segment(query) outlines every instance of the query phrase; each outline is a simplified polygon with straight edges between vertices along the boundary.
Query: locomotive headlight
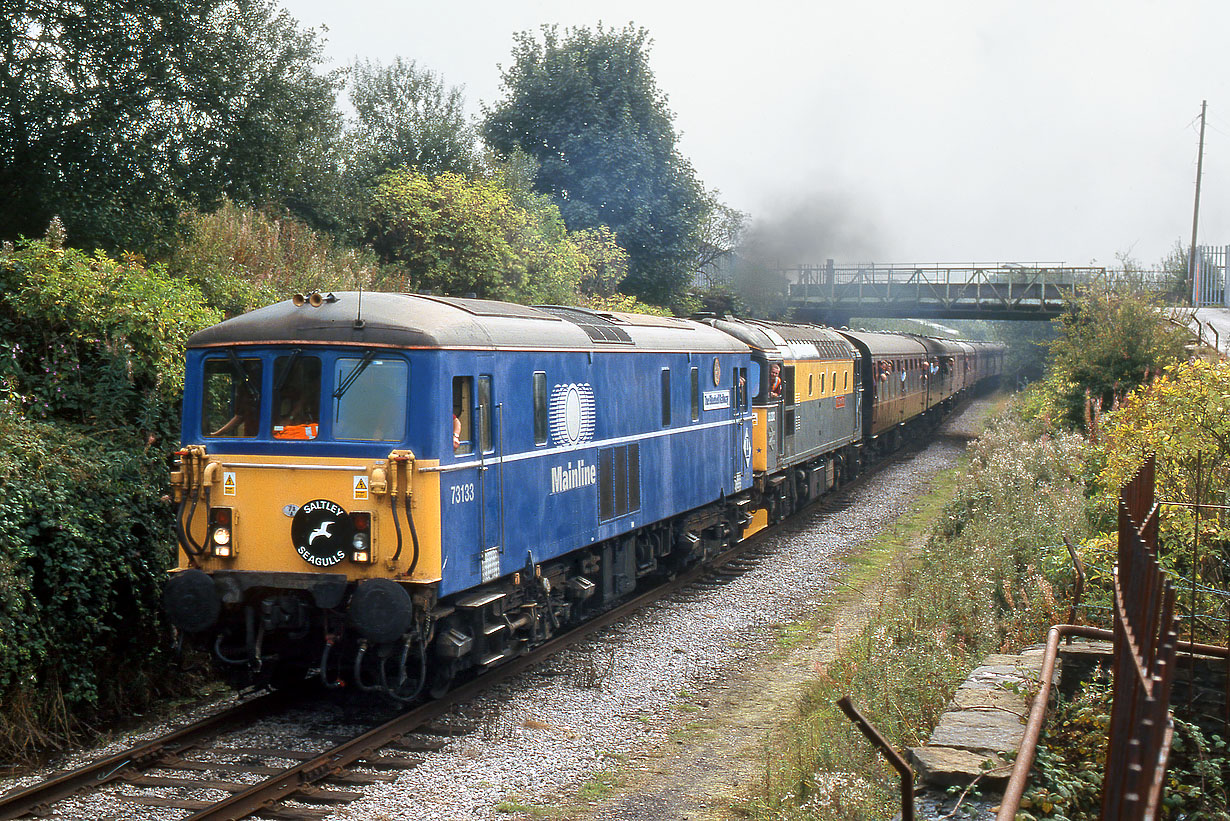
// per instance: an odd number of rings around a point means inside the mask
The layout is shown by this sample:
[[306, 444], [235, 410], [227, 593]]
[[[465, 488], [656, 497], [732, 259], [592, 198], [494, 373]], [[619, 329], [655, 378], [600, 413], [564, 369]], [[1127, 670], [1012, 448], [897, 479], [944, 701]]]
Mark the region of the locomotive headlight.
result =
[[357, 533], [353, 536], [352, 543], [352, 560], [357, 563], [366, 563], [371, 560], [370, 545], [370, 539], [367, 533]]
[[232, 540], [233, 511], [229, 508], [211, 508], [209, 512], [209, 544], [212, 555], [216, 557], [228, 558], [234, 556], [234, 547]]
[[372, 530], [371, 514], [367, 512], [355, 512], [350, 515], [354, 529], [354, 534], [351, 540], [351, 560], [356, 563], [369, 563], [373, 560], [371, 548]]

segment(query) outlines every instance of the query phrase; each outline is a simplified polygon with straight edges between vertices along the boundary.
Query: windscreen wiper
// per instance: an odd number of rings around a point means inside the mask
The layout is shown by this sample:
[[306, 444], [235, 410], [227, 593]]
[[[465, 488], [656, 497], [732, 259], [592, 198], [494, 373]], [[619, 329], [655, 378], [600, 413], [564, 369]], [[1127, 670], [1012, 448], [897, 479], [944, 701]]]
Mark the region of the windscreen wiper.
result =
[[246, 370], [233, 348], [227, 348], [226, 352], [233, 366], [235, 372], [240, 378], [248, 398], [254, 401], [259, 401], [259, 396], [258, 389], [253, 386]]
[[289, 360], [284, 367], [274, 386], [275, 390], [275, 395], [279, 395], [293, 370], [295, 364], [302, 353], [302, 349], [295, 349], [292, 354]]
[[339, 386], [334, 391], [332, 395], [335, 399], [341, 399], [351, 386], [376, 357], [376, 351], [370, 350], [365, 353], [363, 358], [355, 368], [347, 376]]

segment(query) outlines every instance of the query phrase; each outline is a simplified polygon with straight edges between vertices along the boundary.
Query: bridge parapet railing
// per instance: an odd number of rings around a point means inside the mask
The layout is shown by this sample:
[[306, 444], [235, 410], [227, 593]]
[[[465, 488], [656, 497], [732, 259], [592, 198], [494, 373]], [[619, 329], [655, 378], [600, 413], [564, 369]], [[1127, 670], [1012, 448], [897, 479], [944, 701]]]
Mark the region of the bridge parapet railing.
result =
[[1052, 312], [1087, 287], [1116, 291], [1151, 291], [1175, 297], [1176, 273], [1158, 268], [1109, 269], [1101, 266], [1073, 266], [1060, 263], [896, 263], [887, 265], [868, 263], [838, 265], [831, 262], [821, 265], [803, 265], [774, 272], [786, 283], [789, 299], [811, 303], [844, 304], [902, 303], [912, 301], [942, 306], [983, 304], [1010, 310], [1042, 308]]

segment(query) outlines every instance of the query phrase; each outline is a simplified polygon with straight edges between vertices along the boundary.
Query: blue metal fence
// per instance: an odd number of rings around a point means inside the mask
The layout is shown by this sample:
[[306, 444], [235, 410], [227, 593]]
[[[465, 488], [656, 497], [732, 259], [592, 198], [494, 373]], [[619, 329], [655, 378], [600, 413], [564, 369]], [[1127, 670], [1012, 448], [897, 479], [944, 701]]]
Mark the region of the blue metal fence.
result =
[[1192, 299], [1192, 307], [1213, 306], [1230, 306], [1230, 290], [1226, 274], [1226, 263], [1230, 255], [1230, 246], [1198, 246], [1191, 263]]

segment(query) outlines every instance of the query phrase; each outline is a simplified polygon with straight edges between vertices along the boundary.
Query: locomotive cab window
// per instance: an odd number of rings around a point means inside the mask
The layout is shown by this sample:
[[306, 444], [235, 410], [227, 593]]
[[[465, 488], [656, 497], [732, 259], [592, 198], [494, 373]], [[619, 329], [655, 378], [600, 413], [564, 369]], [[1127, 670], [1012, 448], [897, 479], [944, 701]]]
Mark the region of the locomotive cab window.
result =
[[315, 439], [319, 434], [321, 377], [321, 363], [319, 358], [296, 352], [290, 355], [276, 357], [274, 364], [274, 386], [272, 410], [272, 432], [275, 439]]
[[201, 433], [205, 436], [249, 438], [258, 435], [260, 418], [262, 362], [256, 359], [229, 359], [217, 357], [205, 361], [202, 383]]
[[399, 359], [378, 359], [369, 355], [362, 358], [343, 358], [336, 361], [333, 421], [333, 435], [335, 439], [394, 442], [404, 440], [408, 399], [408, 363]]
[[472, 433], [473, 429], [473, 378], [468, 376], [457, 376], [452, 379], [453, 445], [454, 453], [458, 455], [465, 455], [473, 452]]

